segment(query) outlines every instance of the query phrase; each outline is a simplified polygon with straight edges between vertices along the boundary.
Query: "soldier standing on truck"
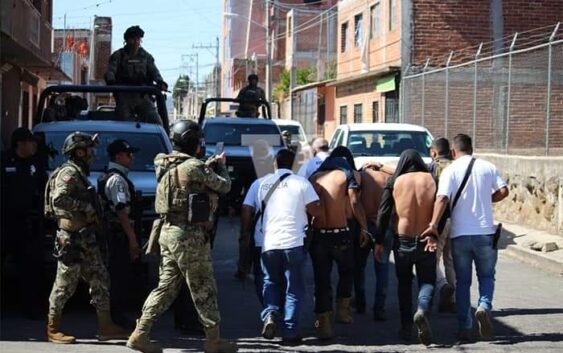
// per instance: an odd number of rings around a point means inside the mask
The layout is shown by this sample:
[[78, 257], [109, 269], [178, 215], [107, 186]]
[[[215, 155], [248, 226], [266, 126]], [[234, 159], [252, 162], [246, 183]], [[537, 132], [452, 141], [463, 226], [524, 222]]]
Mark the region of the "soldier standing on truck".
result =
[[255, 73], [248, 76], [248, 85], [242, 88], [235, 99], [240, 100], [239, 107], [236, 113], [238, 117], [258, 117], [259, 113], [258, 109], [259, 109], [261, 101], [265, 102], [266, 100], [265, 93], [263, 89], [258, 86], [258, 77]]
[[205, 163], [198, 159], [204, 144], [202, 128], [194, 121], [180, 120], [171, 127], [170, 137], [175, 150], [170, 154], [160, 154], [156, 156], [155, 163], [158, 183], [155, 202], [155, 210], [161, 217], [159, 225], [160, 229], [154, 225], [149, 242], [149, 250], [151, 249], [155, 233], [159, 233], [159, 242], [161, 259], [159, 281], [158, 287], [153, 290], [146, 299], [141, 316], [127, 343], [127, 347], [146, 353], [162, 352], [162, 348], [150, 342], [149, 334], [153, 324], [169, 307], [178, 295], [183, 280], [187, 281], [200, 320], [204, 327], [206, 339], [204, 345], [205, 352], [224, 353], [237, 352], [236, 344], [221, 339], [219, 330], [220, 318], [217, 302], [217, 289], [211, 260], [209, 231], [213, 228], [214, 215], [217, 205], [216, 193], [225, 193], [229, 191], [231, 183], [225, 164], [226, 160], [224, 152]]
[[[157, 87], [165, 92], [169, 87], [163, 79], [155, 64], [153, 56], [141, 47], [141, 40], [144, 36], [144, 31], [138, 26], [132, 26], [127, 29], [124, 34], [125, 46], [112, 54], [109, 60], [108, 72], [105, 75], [105, 80], [108, 85], [116, 85], [139, 86], [147, 85], [151, 86], [156, 83]], [[161, 119], [155, 109], [153, 101], [147, 94], [141, 93], [118, 92], [120, 93], [115, 93], [117, 118], [121, 120], [133, 120], [132, 117], [136, 113], [140, 118], [140, 120], [163, 125]]]
[[70, 158], [50, 175], [45, 192], [45, 216], [56, 220], [58, 225], [54, 255], [58, 261], [55, 281], [50, 295], [47, 330], [47, 337], [50, 342], [66, 344], [75, 342], [75, 337], [64, 334], [59, 329], [62, 312], [66, 303], [74, 293], [81, 277], [88, 282], [91, 302], [95, 306], [98, 320], [98, 339], [101, 341], [113, 339], [125, 339], [128, 335], [127, 331], [113, 323], [110, 313], [109, 288], [108, 273], [103, 263], [99, 247], [96, 241], [96, 228], [102, 217], [101, 210], [95, 189], [88, 180], [89, 168], [94, 159], [94, 149], [97, 144], [97, 136], [79, 132], [73, 132], [65, 140], [61, 151]]
[[133, 164], [134, 154], [140, 149], [130, 146], [128, 142], [122, 139], [117, 139], [108, 145], [107, 150], [110, 161], [107, 167], [107, 171], [98, 178], [98, 191], [103, 201], [108, 227], [109, 257], [109, 271], [112, 288], [110, 301], [111, 307], [112, 319], [119, 324], [127, 327], [132, 325], [125, 315], [126, 310], [131, 299], [130, 292], [131, 287], [128, 281], [132, 274], [132, 262], [138, 259], [140, 255], [140, 249], [138, 241], [138, 237], [133, 226], [132, 209], [141, 206], [135, 204], [135, 188], [132, 182], [128, 177], [129, 170]]

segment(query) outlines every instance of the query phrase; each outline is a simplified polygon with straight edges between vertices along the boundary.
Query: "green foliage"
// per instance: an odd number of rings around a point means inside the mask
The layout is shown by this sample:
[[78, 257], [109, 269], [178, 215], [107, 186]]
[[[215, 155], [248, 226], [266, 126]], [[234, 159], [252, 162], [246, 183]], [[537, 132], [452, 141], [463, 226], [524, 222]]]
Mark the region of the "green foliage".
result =
[[176, 81], [173, 88], [173, 99], [180, 99], [186, 95], [188, 91], [190, 82], [190, 79], [188, 75], [180, 75]]
[[[289, 70], [283, 70], [280, 76], [280, 82], [275, 88], [273, 92], [274, 100], [279, 103], [285, 99], [289, 94], [291, 76]], [[316, 74], [316, 70], [309, 68], [296, 69], [296, 86], [306, 85], [315, 81]]]

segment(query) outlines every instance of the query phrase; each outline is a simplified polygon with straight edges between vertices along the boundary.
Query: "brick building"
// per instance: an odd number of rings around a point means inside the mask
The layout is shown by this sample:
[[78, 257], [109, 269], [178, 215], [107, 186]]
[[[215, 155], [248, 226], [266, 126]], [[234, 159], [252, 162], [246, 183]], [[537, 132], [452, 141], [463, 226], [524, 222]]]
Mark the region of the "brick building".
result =
[[13, 0], [0, 2], [0, 41], [1, 52], [0, 57], [1, 115], [1, 134], [3, 144], [8, 146], [11, 133], [18, 126], [32, 127], [33, 117], [39, 95], [46, 86], [48, 81], [57, 80], [69, 80], [56, 66], [52, 56], [52, 0]]

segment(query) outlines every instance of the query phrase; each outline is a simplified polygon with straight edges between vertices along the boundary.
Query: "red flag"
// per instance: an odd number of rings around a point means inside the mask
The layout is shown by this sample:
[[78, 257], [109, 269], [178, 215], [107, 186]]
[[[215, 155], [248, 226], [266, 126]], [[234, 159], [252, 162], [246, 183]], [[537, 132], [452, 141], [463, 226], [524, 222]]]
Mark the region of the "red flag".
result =
[[71, 51], [74, 44], [74, 39], [70, 36], [72, 35], [68, 34], [66, 40], [66, 49]]

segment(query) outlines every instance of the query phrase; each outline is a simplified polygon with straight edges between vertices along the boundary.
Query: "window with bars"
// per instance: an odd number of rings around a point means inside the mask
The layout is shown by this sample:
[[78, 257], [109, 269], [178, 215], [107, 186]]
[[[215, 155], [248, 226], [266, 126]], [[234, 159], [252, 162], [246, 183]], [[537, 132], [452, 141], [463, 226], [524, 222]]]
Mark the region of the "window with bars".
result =
[[379, 122], [379, 102], [377, 101], [373, 101], [372, 104], [372, 122], [375, 123]]
[[347, 106], [340, 106], [340, 124], [347, 124]]
[[361, 123], [362, 121], [362, 104], [355, 104], [354, 107], [354, 123]]
[[354, 42], [356, 46], [361, 46], [363, 27], [363, 14], [359, 14], [354, 17]]
[[341, 48], [341, 52], [345, 52], [347, 49], [347, 38], [348, 26], [348, 22], [346, 22], [341, 24], [341, 44], [340, 42]]
[[381, 30], [381, 8], [380, 3], [375, 3], [370, 9], [370, 38], [374, 38], [380, 36], [382, 31]]

